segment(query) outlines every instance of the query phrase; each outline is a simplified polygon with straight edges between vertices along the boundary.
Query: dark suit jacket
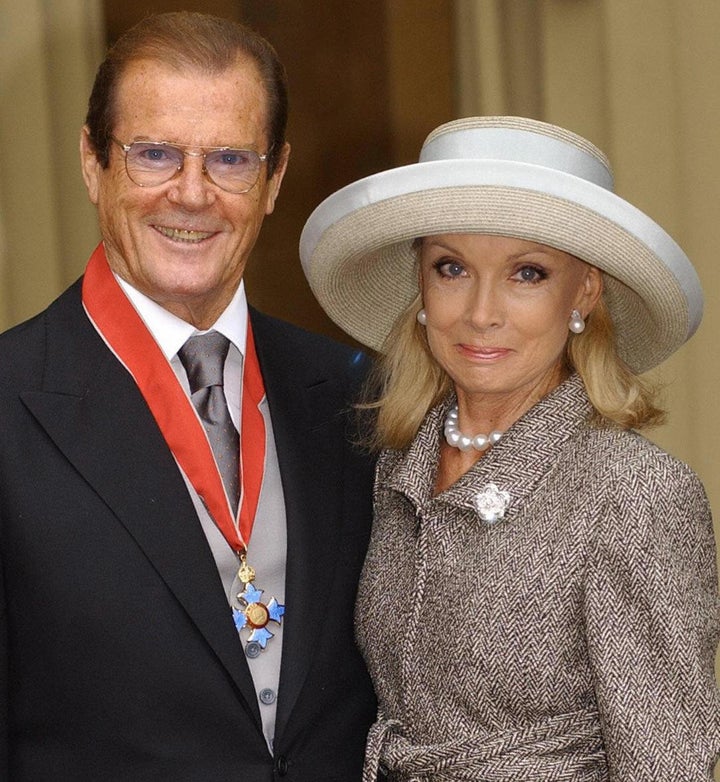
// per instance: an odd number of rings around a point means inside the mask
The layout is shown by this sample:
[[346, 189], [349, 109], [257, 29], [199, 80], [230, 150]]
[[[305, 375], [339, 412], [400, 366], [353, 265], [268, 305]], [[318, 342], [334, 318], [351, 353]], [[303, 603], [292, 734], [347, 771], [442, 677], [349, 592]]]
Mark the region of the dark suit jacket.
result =
[[252, 311], [251, 316], [272, 416], [287, 508], [288, 547], [285, 630], [273, 760], [265, 746], [254, 688], [214, 562], [180, 473], [132, 379], [106, 347], [84, 315], [77, 283], [38, 317], [0, 336], [0, 778], [16, 782], [126, 780], [214, 782], [222, 780], [359, 781], [366, 732], [376, 709], [370, 682], [353, 640], [352, 608], [371, 521], [371, 463], [348, 445], [349, 405], [364, 372], [364, 358], [354, 351]]

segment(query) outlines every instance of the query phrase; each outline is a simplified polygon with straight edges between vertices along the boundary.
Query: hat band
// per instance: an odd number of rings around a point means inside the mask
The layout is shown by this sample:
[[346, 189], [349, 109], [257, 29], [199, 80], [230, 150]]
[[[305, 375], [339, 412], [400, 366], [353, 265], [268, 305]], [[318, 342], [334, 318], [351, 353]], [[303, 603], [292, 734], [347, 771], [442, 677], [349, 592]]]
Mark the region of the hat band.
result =
[[557, 170], [583, 179], [613, 192], [613, 180], [611, 172], [598, 158], [574, 145], [547, 135], [515, 129], [475, 128], [471, 129], [460, 129], [437, 136], [423, 146], [419, 162], [437, 161], [455, 159], [484, 159], [513, 162], [535, 165]]

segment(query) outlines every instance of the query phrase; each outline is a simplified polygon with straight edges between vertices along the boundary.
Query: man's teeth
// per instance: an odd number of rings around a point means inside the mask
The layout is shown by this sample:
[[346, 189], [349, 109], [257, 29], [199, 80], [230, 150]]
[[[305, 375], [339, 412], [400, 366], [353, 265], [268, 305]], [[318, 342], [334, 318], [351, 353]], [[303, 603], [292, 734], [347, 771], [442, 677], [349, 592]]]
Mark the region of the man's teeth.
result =
[[212, 232], [206, 232], [190, 230], [170, 228], [161, 226], [156, 226], [158, 231], [165, 236], [171, 239], [184, 242], [199, 242], [211, 236]]

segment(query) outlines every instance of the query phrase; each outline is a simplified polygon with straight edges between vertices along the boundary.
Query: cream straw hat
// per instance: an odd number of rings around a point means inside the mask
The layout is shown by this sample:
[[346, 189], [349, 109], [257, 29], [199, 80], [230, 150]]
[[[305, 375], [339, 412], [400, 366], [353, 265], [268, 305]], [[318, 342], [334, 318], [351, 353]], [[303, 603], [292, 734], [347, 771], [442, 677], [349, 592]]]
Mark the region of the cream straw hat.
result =
[[635, 372], [646, 371], [663, 361], [695, 332], [702, 317], [703, 297], [697, 274], [686, 255], [671, 237], [647, 215], [613, 193], [613, 177], [606, 157], [594, 145], [574, 133], [539, 121], [515, 117], [478, 117], [457, 120], [438, 127], [424, 142], [418, 163], [381, 172], [346, 186], [323, 201], [313, 212], [301, 233], [300, 252], [303, 267], [314, 294], [331, 319], [356, 340], [380, 351], [393, 323], [418, 294], [416, 259], [411, 244], [416, 237], [444, 233], [486, 233], [526, 239], [558, 248], [600, 268], [604, 273], [605, 296], [615, 325], [619, 354]]

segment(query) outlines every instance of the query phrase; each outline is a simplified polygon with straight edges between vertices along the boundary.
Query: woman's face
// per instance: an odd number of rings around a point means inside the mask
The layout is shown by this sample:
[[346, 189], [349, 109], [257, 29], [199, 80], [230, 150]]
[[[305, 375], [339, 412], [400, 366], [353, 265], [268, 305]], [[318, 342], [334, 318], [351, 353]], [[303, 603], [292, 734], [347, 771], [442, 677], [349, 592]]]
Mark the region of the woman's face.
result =
[[506, 402], [514, 409], [529, 407], [563, 380], [564, 349], [569, 335], [568, 324], [573, 308], [587, 318], [602, 290], [601, 274], [597, 269], [564, 252], [533, 242], [499, 236], [472, 234], [447, 234], [423, 238], [420, 247], [420, 280], [423, 302], [427, 317], [427, 337], [432, 355], [453, 381], [461, 403], [491, 397], [499, 404]]

